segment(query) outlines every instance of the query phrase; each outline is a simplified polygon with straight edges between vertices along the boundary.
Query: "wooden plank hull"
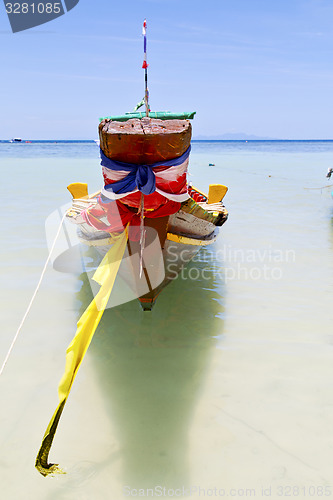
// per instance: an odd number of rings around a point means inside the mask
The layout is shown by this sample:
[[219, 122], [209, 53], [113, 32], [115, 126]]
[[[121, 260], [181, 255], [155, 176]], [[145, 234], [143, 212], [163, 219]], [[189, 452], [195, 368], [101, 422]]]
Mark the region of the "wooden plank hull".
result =
[[[157, 298], [164, 288], [175, 280], [179, 276], [181, 272], [195, 256], [201, 248], [201, 245], [196, 246], [192, 244], [185, 244], [180, 242], [167, 240], [164, 248], [162, 252], [163, 254], [163, 259], [165, 276], [162, 282], [156, 287], [145, 294], [140, 296], [139, 300], [144, 311], [150, 311], [154, 305]], [[213, 236], [212, 242], [216, 240], [216, 235]]]
[[[171, 283], [178, 277], [181, 272], [200, 250], [204, 244], [213, 243], [216, 239], [217, 233], [214, 233], [209, 240], [199, 240], [197, 245], [192, 239], [191, 243], [181, 241], [174, 241], [167, 239], [163, 249], [156, 243], [158, 236], [155, 232], [155, 243], [152, 243], [146, 247], [143, 253], [143, 269], [140, 277], [140, 251], [133, 242], [129, 242], [119, 271], [120, 275], [132, 292], [129, 296], [138, 298], [144, 311], [150, 311], [155, 303], [157, 298], [165, 287]], [[96, 266], [111, 247], [106, 244], [101, 244], [103, 240], [90, 240], [89, 244], [94, 247], [97, 252], [96, 257]], [[88, 242], [80, 233], [80, 242], [87, 244]]]
[[190, 147], [192, 126], [188, 120], [161, 120], [150, 118], [144, 118], [140, 119], [132, 119], [125, 122], [118, 122], [106, 119], [101, 122], [99, 126], [100, 147], [106, 156], [116, 161], [139, 164], [149, 164], [180, 157]]
[[[169, 284], [174, 281], [182, 270], [194, 257], [202, 247], [213, 243], [216, 239], [218, 231], [216, 222], [222, 225], [219, 219], [220, 213], [212, 218], [212, 214], [197, 207], [201, 218], [185, 211], [193, 207], [191, 203], [185, 202], [181, 210], [172, 216], [150, 219], [145, 219], [146, 236], [142, 259], [143, 266], [140, 273], [140, 242], [129, 242], [124, 258], [124, 265], [122, 264], [119, 271], [121, 276], [133, 293], [133, 297], [137, 297], [144, 311], [150, 311], [162, 290]], [[79, 231], [79, 238], [81, 242], [95, 248], [100, 261], [110, 248], [111, 241], [109, 234], [98, 230], [86, 224], [80, 224]], [[224, 208], [224, 222], [227, 218], [227, 213]], [[204, 220], [205, 213], [207, 218], [212, 220]]]

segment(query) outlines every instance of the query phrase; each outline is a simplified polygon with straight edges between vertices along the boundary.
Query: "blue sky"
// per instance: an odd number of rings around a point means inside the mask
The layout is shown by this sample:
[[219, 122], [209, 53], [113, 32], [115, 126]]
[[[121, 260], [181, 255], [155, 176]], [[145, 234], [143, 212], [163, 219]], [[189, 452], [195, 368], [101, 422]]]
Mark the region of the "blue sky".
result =
[[0, 4], [0, 32], [1, 42], [0, 61], [2, 73], [0, 99], [0, 139], [18, 136], [28, 139], [90, 139], [97, 138], [98, 117], [131, 110], [144, 95], [142, 20], [147, 18], [150, 103], [153, 110], [198, 111], [193, 123], [194, 135], [212, 136], [231, 132], [286, 139], [333, 139], [333, 27], [333, 4], [332, 0], [171, 0], [81, 0], [77, 6], [65, 15], [43, 26], [12, 35], [4, 7]]

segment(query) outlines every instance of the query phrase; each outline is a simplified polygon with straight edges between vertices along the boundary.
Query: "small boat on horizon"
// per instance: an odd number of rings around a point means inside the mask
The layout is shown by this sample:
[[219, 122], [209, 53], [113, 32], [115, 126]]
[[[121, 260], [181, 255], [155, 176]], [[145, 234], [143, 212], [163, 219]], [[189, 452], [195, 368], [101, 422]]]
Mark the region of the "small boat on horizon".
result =
[[20, 138], [14, 138], [9, 141], [11, 143], [17, 143], [22, 142], [22, 139]]

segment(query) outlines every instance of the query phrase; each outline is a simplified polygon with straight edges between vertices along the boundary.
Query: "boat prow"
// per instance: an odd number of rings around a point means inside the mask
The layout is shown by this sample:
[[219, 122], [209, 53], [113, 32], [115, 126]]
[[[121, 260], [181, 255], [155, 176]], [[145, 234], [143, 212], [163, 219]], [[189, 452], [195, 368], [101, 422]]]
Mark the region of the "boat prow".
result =
[[[174, 214], [162, 217], [144, 219], [145, 239], [145, 245], [142, 251], [139, 241], [128, 241], [126, 252], [120, 268], [120, 274], [127, 285], [133, 292], [131, 296], [139, 299], [143, 311], [151, 311], [158, 297], [164, 288], [175, 280], [183, 269], [203, 247], [213, 244], [218, 236], [219, 228], [227, 221], [228, 213], [222, 200], [227, 190], [227, 186], [215, 184], [210, 186], [208, 195], [193, 187], [189, 187], [189, 198], [181, 204], [180, 209]], [[78, 223], [78, 236], [81, 243], [95, 249], [97, 261], [101, 261], [111, 247], [112, 243], [112, 238], [108, 232], [99, 230], [88, 224], [82, 217], [84, 211], [98, 205], [100, 193], [96, 193], [91, 196], [85, 196], [86, 190], [86, 184], [78, 183], [77, 187], [69, 186], [72, 192], [81, 193], [82, 197], [73, 199], [72, 207], [67, 213], [67, 217], [73, 222]]]

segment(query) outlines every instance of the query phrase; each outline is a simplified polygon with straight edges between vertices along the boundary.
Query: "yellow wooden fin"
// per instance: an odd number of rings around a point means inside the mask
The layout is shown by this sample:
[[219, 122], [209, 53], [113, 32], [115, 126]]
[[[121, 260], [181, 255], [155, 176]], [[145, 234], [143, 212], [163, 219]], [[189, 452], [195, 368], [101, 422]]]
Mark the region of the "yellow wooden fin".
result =
[[225, 186], [220, 184], [211, 184], [209, 185], [208, 204], [210, 204], [217, 203], [223, 200], [224, 197], [228, 190], [228, 187]]
[[75, 200], [76, 199], [81, 198], [88, 197], [88, 185], [87, 183], [75, 182], [77, 183], [72, 183], [66, 187], [69, 190]]

